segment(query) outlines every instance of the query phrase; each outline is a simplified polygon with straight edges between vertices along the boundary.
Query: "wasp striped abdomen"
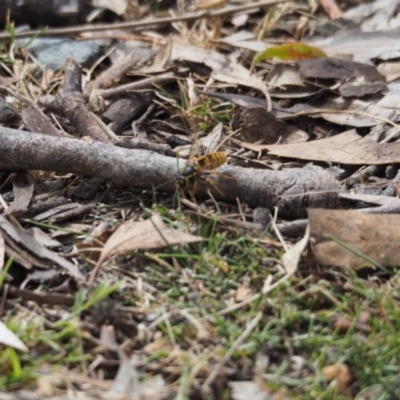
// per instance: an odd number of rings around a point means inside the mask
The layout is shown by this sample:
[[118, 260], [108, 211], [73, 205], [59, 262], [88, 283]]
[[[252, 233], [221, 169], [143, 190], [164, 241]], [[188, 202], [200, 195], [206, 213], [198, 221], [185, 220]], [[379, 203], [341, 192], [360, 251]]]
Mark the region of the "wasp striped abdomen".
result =
[[194, 162], [197, 162], [201, 169], [204, 170], [212, 170], [216, 169], [227, 162], [227, 155], [223, 152], [216, 152], [212, 153], [209, 153], [194, 159]]

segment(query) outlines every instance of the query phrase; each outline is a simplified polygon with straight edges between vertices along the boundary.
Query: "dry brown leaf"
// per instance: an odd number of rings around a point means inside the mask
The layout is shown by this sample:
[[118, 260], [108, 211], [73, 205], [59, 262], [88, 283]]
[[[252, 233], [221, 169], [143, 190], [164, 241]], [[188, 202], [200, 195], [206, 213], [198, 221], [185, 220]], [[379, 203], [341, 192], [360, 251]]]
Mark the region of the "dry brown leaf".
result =
[[252, 288], [247, 285], [242, 285], [238, 287], [235, 294], [235, 300], [236, 302], [240, 302], [252, 297], [253, 293], [253, 292]]
[[[376, 263], [400, 265], [400, 254], [398, 250], [398, 244], [400, 240], [400, 234], [398, 228], [400, 221], [400, 215], [380, 215], [363, 213], [351, 210], [338, 210], [308, 209], [311, 232], [311, 247], [317, 263], [325, 265], [331, 265], [345, 267], [357, 267], [361, 265]], [[330, 237], [336, 238], [354, 251], [349, 250], [334, 241]], [[372, 260], [371, 263], [353, 252], [358, 252]]]
[[328, 14], [331, 19], [343, 18], [344, 17], [344, 13], [343, 12], [338, 5], [335, 0], [319, 0], [319, 1], [321, 5]]
[[[334, 136], [328, 138], [304, 143], [306, 145], [319, 146], [317, 145], [328, 146], [343, 145], [357, 141], [363, 138], [354, 130], [350, 130]], [[250, 150], [260, 152], [258, 151], [269, 150], [273, 154], [274, 149], [289, 148], [287, 149], [294, 147], [298, 148], [298, 144], [292, 145], [274, 145], [256, 144], [240, 141], [236, 139], [232, 138], [230, 140], [239, 145], [245, 148]], [[296, 152], [295, 158], [300, 158]]]
[[360, 1], [358, 6], [349, 8], [344, 15], [346, 19], [353, 22], [359, 26], [362, 31], [372, 32], [393, 30], [400, 27], [400, 16], [398, 12], [398, 2], [394, 2], [391, 0], [375, 0], [373, 1]]
[[297, 271], [298, 265], [300, 261], [302, 253], [305, 249], [309, 241], [310, 235], [310, 230], [308, 225], [306, 231], [303, 238], [297, 242], [286, 251], [282, 256], [280, 262], [285, 269], [287, 274], [287, 276], [291, 276]]
[[[84, 278], [80, 272], [78, 267], [56, 253], [49, 250], [35, 239], [31, 235], [20, 228], [15, 226], [3, 216], [0, 216], [0, 229], [5, 233], [16, 243], [21, 245], [28, 250], [30, 254], [36, 258], [39, 265], [43, 265], [43, 260], [45, 260], [60, 266], [72, 276], [79, 280], [83, 280]], [[32, 264], [36, 265], [35, 260]]]
[[358, 28], [354, 29], [347, 29], [341, 30], [337, 33], [327, 38], [318, 38], [305, 42], [311, 45], [321, 48], [332, 57], [338, 56], [339, 58], [343, 58], [343, 55], [350, 55], [355, 62], [369, 63], [371, 59], [377, 58], [385, 60], [398, 58], [398, 54], [400, 47], [398, 39], [399, 35], [399, 28], [384, 32], [375, 31], [367, 32], [363, 31]]
[[141, 72], [145, 74], [161, 72], [165, 71], [166, 65], [169, 60], [171, 56], [172, 46], [173, 44], [171, 36], [166, 41], [158, 50], [153, 60], [151, 65], [142, 69]]
[[380, 73], [386, 77], [386, 81], [389, 83], [396, 80], [400, 77], [400, 63], [399, 61], [395, 61], [391, 62], [389, 61], [387, 62], [381, 63], [377, 68]]
[[238, 64], [233, 62], [226, 56], [216, 51], [203, 49], [185, 44], [186, 45], [175, 43], [174, 42], [171, 57], [172, 60], [177, 60], [187, 62], [192, 62], [204, 64], [212, 70], [210, 77], [218, 81], [237, 85], [241, 85], [260, 90], [265, 96], [270, 106], [270, 98], [266, 84], [258, 77], [250, 73], [248, 69]]
[[376, 143], [363, 138], [357, 134], [355, 130], [350, 130], [338, 135], [324, 139], [301, 143], [280, 145], [260, 145], [239, 141], [234, 139], [230, 139], [245, 148], [255, 151], [268, 150], [270, 154], [282, 157], [302, 159], [303, 160], [328, 162], [355, 165], [379, 165], [396, 163], [400, 163], [400, 143]]
[[101, 255], [95, 269], [96, 270], [105, 260], [113, 255], [124, 253], [140, 249], [151, 249], [165, 247], [171, 245], [197, 242], [202, 240], [202, 237], [192, 235], [179, 230], [170, 228], [165, 225], [159, 215], [155, 215], [150, 219], [143, 221], [127, 221], [118, 227], [118, 228], [110, 237], [102, 250]]

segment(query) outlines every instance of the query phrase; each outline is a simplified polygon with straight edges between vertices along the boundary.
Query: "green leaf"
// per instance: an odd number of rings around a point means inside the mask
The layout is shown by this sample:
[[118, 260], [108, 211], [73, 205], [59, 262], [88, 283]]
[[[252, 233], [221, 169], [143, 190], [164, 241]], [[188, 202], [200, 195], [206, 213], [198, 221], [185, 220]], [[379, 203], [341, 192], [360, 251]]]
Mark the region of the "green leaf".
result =
[[253, 59], [252, 68], [260, 62], [268, 59], [277, 58], [281, 60], [294, 60], [303, 59], [322, 58], [326, 58], [327, 56], [323, 51], [315, 47], [310, 46], [304, 43], [291, 43], [275, 47], [271, 47], [263, 51], [258, 53]]

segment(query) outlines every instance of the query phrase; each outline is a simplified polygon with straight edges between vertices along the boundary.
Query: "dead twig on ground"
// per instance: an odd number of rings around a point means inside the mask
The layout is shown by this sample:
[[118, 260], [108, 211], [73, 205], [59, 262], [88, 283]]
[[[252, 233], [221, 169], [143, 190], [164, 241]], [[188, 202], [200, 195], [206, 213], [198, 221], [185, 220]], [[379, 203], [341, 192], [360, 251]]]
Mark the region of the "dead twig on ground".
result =
[[82, 77], [80, 65], [73, 59], [67, 59], [65, 66], [65, 73], [63, 86], [56, 96], [47, 96], [41, 99], [44, 104], [48, 107], [64, 115], [76, 129], [79, 136], [89, 136], [100, 142], [106, 143], [110, 143], [111, 141], [102, 128], [93, 116], [87, 107], [82, 91]]
[[[76, 174], [95, 177], [106, 180], [116, 186], [128, 186], [150, 190], [170, 180], [171, 184], [164, 186], [163, 191], [173, 192], [176, 188], [173, 182], [177, 169], [177, 159], [170, 157], [166, 157], [151, 151], [126, 149], [95, 142], [90, 144], [76, 139], [63, 138], [26, 132], [0, 127], [0, 170], [27, 170], [34, 169]], [[222, 173], [211, 178], [222, 194], [214, 193], [217, 198], [233, 203], [237, 198], [253, 207], [278, 207], [280, 215], [288, 217], [305, 217], [307, 207], [316, 207], [331, 208], [335, 207], [340, 184], [332, 175], [318, 167], [308, 167], [283, 171], [274, 171], [226, 166], [221, 168]], [[200, 178], [196, 195], [207, 197], [208, 190], [213, 189]], [[183, 159], [179, 164], [180, 169], [183, 165]]]
[[[267, 0], [240, 6], [227, 8], [209, 12], [203, 12], [189, 13], [179, 16], [160, 18], [151, 18], [147, 20], [137, 21], [132, 21], [108, 24], [90, 25], [89, 24], [63, 28], [48, 29], [45, 33], [46, 36], [60, 36], [71, 34], [77, 34], [85, 32], [90, 32], [123, 29], [134, 29], [186, 21], [193, 21], [204, 18], [214, 18], [252, 10], [254, 9], [266, 7], [285, 2], [289, 2], [292, 0]], [[32, 37], [36, 35], [43, 34], [43, 30], [29, 30], [24, 32], [15, 32], [14, 37], [19, 38], [28, 37]], [[6, 39], [10, 37], [10, 33], [0, 33], [0, 39]]]

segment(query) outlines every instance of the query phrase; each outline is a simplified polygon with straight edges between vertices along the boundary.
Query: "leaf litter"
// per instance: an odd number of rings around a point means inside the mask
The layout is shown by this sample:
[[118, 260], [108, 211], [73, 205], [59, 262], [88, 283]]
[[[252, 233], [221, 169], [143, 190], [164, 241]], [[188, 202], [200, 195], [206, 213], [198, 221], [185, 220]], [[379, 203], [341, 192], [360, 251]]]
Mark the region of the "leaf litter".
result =
[[[0, 390], [38, 390], [32, 397], [63, 395], [72, 384], [76, 390], [106, 398], [113, 393], [144, 398], [248, 398], [248, 394], [260, 398], [358, 398], [370, 389], [381, 398], [399, 398], [395, 364], [400, 347], [394, 333], [398, 327], [398, 259], [396, 247], [399, 182], [397, 141], [399, 137], [397, 16], [393, 4], [380, 0], [358, 5], [330, 0], [317, 3], [268, 1], [240, 4], [223, 1], [181, 2], [91, 2], [99, 10], [89, 16], [99, 23], [114, 21], [100, 27], [63, 27], [46, 32], [46, 36], [74, 34], [96, 41], [102, 56], [81, 66], [67, 55], [58, 57], [65, 70], [56, 72], [50, 64], [13, 46], [13, 39], [22, 36], [8, 21], [5, 45], [0, 48], [0, 122], [0, 208], [0, 252], [3, 331]], [[18, 21], [26, 19], [23, 7], [11, 13]], [[225, 152], [229, 161], [220, 167], [217, 152]], [[183, 174], [188, 191], [179, 187], [177, 173]], [[9, 348], [27, 352], [26, 342], [37, 360]], [[67, 372], [61, 377], [57, 371], [59, 362]]]

